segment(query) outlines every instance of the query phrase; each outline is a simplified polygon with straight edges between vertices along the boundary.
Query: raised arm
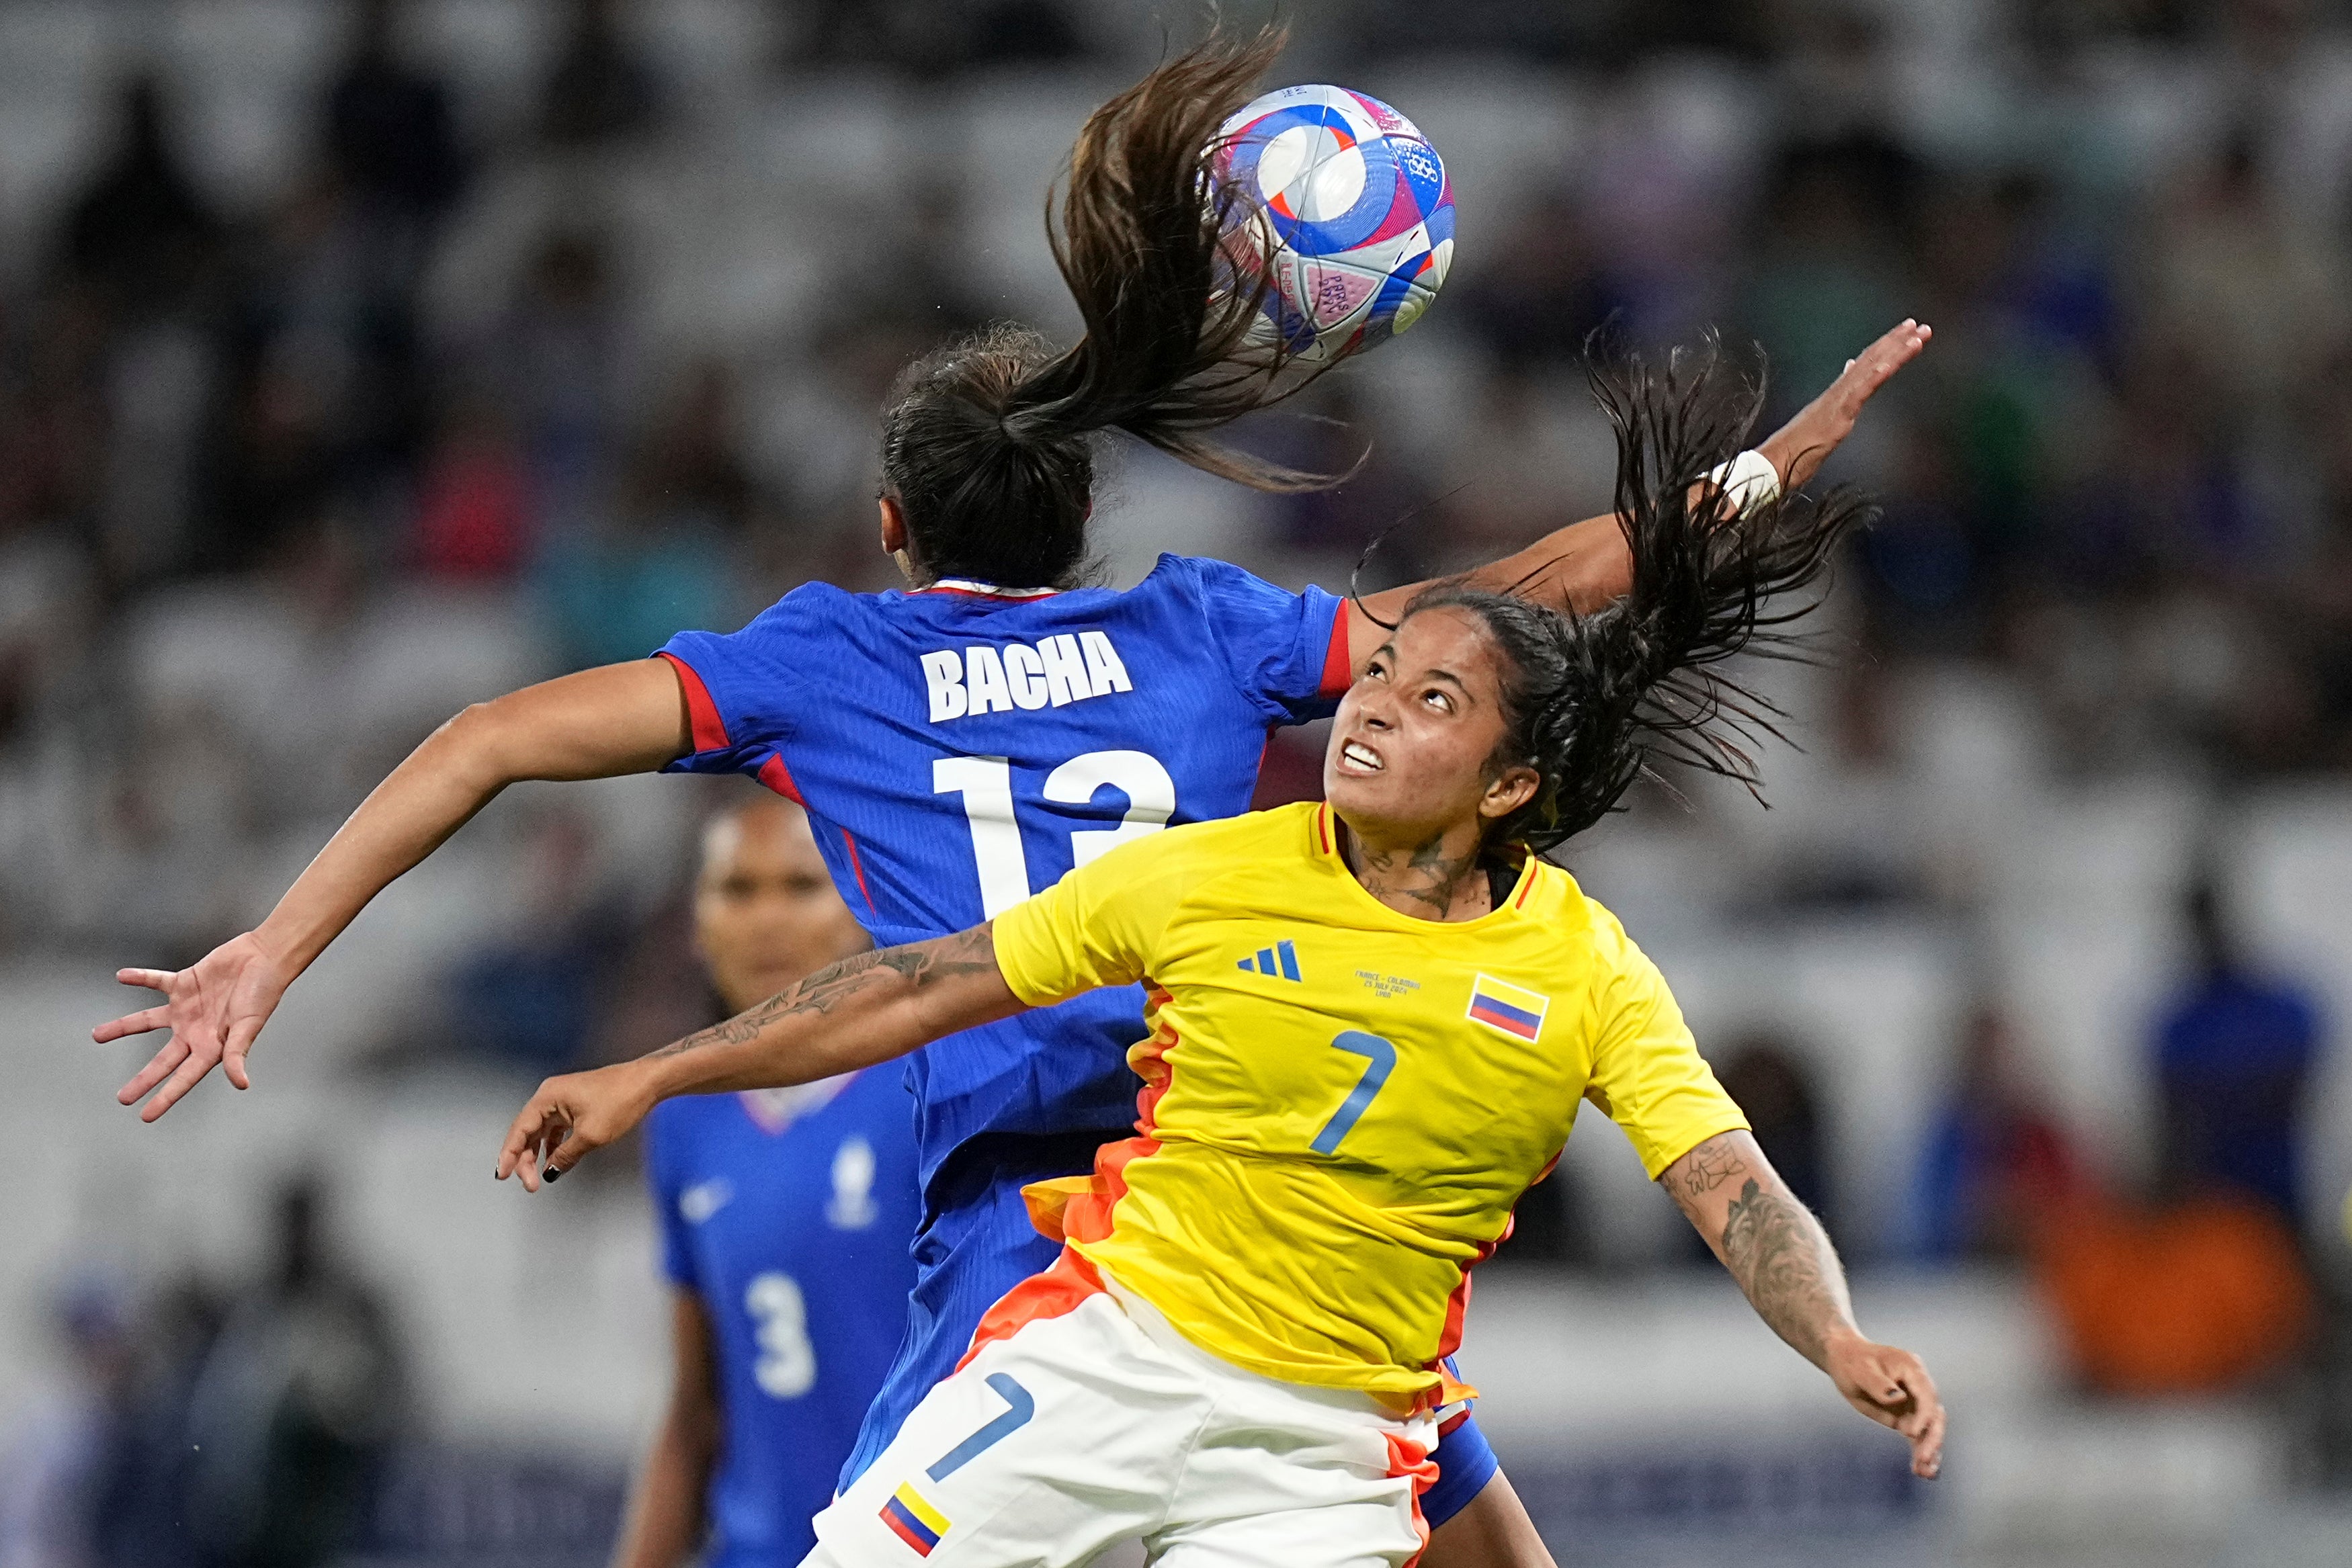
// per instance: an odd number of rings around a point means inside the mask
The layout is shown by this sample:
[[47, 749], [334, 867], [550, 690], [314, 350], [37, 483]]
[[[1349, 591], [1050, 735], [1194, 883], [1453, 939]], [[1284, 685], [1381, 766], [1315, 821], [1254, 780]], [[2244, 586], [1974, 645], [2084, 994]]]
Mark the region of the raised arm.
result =
[[991, 923], [951, 936], [855, 956], [817, 972], [740, 1015], [629, 1062], [546, 1080], [511, 1124], [496, 1167], [499, 1180], [519, 1172], [527, 1189], [556, 1179], [591, 1151], [626, 1134], [660, 1102], [672, 1096], [801, 1084], [890, 1060], [942, 1036], [1026, 1010], [999, 970]]
[[[1615, 513], [1589, 518], [1555, 531], [1519, 551], [1471, 570], [1466, 580], [1483, 589], [1517, 592], [1556, 608], [1591, 613], [1631, 590], [1631, 558]], [[1801, 487], [1852, 431], [1864, 404], [1895, 373], [1920, 353], [1932, 336], [1932, 329], [1907, 319], [1865, 349], [1824, 392], [1757, 448], [1772, 464], [1784, 490]], [[1368, 596], [1349, 605], [1349, 648], [1353, 667], [1358, 674], [1382, 642], [1406, 603], [1428, 583], [1414, 583]]]
[[1910, 1352], [1869, 1342], [1855, 1324], [1843, 1270], [1830, 1239], [1815, 1217], [1790, 1193], [1749, 1133], [1741, 1130], [1709, 1138], [1667, 1167], [1658, 1180], [1742, 1289], [1757, 1312], [1785, 1342], [1830, 1375], [1839, 1391], [1857, 1410], [1910, 1440], [1914, 1474], [1931, 1479], [1939, 1470], [1946, 1420], [1941, 1400], [1922, 1362]]
[[248, 1087], [246, 1055], [286, 989], [383, 888], [423, 860], [511, 782], [530, 779], [581, 779], [654, 770], [691, 749], [689, 717], [677, 673], [665, 660], [647, 659], [574, 674], [467, 708], [431, 735], [364, 800], [255, 930], [233, 938], [184, 971], [123, 968], [117, 979], [163, 992], [164, 1002], [100, 1025], [92, 1033], [100, 1043], [163, 1028], [173, 1036], [117, 1094], [126, 1106], [156, 1091], [141, 1113], [145, 1122], [158, 1119], [218, 1064], [236, 1089]]

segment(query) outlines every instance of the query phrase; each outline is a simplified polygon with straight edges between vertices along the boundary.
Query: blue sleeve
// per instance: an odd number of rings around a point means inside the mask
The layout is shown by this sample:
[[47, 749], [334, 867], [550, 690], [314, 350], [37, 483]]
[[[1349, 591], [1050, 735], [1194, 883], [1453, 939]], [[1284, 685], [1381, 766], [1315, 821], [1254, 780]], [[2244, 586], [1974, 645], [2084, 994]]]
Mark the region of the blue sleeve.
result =
[[840, 591], [813, 583], [794, 591], [738, 632], [723, 634], [694, 630], [677, 633], [656, 653], [677, 669], [688, 708], [694, 750], [667, 766], [665, 771], [761, 774], [790, 736], [808, 670], [824, 667], [824, 659], [839, 655], [833, 607]]
[[1345, 601], [1317, 587], [1293, 594], [1229, 563], [1203, 559], [1191, 559], [1209, 630], [1238, 689], [1275, 724], [1303, 724], [1331, 716], [1350, 674], [1342, 615]]
[[661, 1267], [664, 1277], [673, 1284], [685, 1289], [699, 1290], [686, 1224], [679, 1210], [679, 1186], [667, 1155], [671, 1140], [668, 1120], [658, 1106], [646, 1124], [645, 1166], [649, 1197], [660, 1239]]
[[1433, 1457], [1440, 1469], [1439, 1479], [1420, 1500], [1424, 1520], [1433, 1531], [1472, 1502], [1496, 1473], [1500, 1462], [1471, 1415], [1467, 1414], [1440, 1438]]

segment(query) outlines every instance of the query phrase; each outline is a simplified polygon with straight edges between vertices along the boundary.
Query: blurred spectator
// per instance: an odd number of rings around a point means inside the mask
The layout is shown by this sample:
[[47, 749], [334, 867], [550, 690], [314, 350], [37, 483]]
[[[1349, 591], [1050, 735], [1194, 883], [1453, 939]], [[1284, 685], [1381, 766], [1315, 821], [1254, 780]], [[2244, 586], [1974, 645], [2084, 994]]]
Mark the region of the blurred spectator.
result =
[[2042, 1224], [2079, 1192], [2078, 1162], [2060, 1124], [2043, 1110], [2016, 1057], [2013, 1026], [1991, 1004], [1980, 1004], [1968, 1016], [1943, 1100], [1928, 1123], [1915, 1186], [1909, 1228], [1915, 1255], [1934, 1261], [2021, 1258]]
[[1718, 1082], [1748, 1117], [1759, 1146], [1794, 1195], [1830, 1225], [1832, 1209], [1827, 1136], [1813, 1074], [1795, 1046], [1777, 1032], [1755, 1031], [1735, 1039], [1721, 1054]]
[[1082, 57], [1087, 45], [1067, 0], [813, 0], [802, 7], [794, 64], [892, 67], [924, 80], [992, 66], [1066, 62]]
[[726, 361], [709, 356], [688, 364], [676, 380], [676, 388], [656, 414], [635, 460], [635, 502], [641, 508], [696, 521], [730, 537], [739, 536], [750, 522], [758, 501], [753, 482], [740, 455], [741, 419], [736, 377]]
[[232, 1304], [194, 1386], [186, 1431], [193, 1457], [184, 1517], [204, 1568], [296, 1568], [333, 1561], [351, 1542], [362, 1523], [383, 1458], [404, 1418], [405, 1368], [385, 1310], [372, 1288], [346, 1271], [336, 1256], [323, 1211], [325, 1197], [316, 1179], [302, 1177], [281, 1191], [276, 1206], [273, 1273]]
[[1622, 302], [1613, 296], [1607, 277], [1601, 246], [1575, 203], [1557, 192], [1537, 201], [1496, 237], [1493, 256], [1459, 286], [1460, 298], [1447, 298], [1447, 308], [1475, 335], [1495, 362], [1514, 370], [1574, 365], [1581, 361], [1589, 336], [1609, 319]]
[[2162, 1185], [2171, 1193], [2228, 1192], [2254, 1199], [2273, 1211], [2298, 1237], [2304, 1231], [2304, 1124], [2310, 1084], [2321, 1045], [2316, 1004], [2301, 986], [2255, 970], [2227, 919], [2216, 885], [2201, 879], [2189, 889], [2182, 911], [2190, 946], [2191, 977], [2156, 1024], [2153, 1063], [2160, 1098], [2159, 1147]]
[[604, 235], [593, 229], [563, 225], [547, 233], [527, 261], [513, 306], [478, 357], [484, 384], [497, 388], [521, 445], [541, 523], [557, 534], [587, 526], [609, 506], [625, 441], [625, 412], [635, 399], [642, 368], [624, 313], [614, 258]]
[[1294, 492], [1271, 499], [1277, 524], [1275, 543], [1312, 561], [1319, 580], [1344, 581], [1361, 566], [1359, 588], [1367, 592], [1428, 577], [1434, 520], [1426, 486], [1397, 459], [1393, 442], [1382, 439], [1378, 425], [1348, 381], [1334, 376], [1319, 383], [1299, 407], [1285, 410], [1262, 423], [1259, 449], [1276, 460], [1302, 472], [1345, 476], [1335, 486]]
[[415, 562], [427, 576], [446, 580], [512, 580], [526, 564], [534, 542], [534, 525], [528, 478], [503, 413], [491, 399], [477, 394], [460, 398], [449, 409], [425, 459], [417, 497], [415, 546]]
[[546, 141], [562, 148], [582, 148], [637, 136], [654, 128], [660, 118], [663, 95], [654, 69], [622, 27], [614, 0], [571, 0], [571, 27], [541, 90], [540, 131]]
[[2062, 1345], [2077, 1377], [2102, 1392], [2143, 1396], [2212, 1393], [2242, 1386], [2291, 1363], [2301, 1353], [2313, 1322], [2314, 1300], [2292, 1233], [2263, 1206], [2235, 1197], [2208, 1196], [2160, 1208], [2139, 1208], [2093, 1200], [2060, 1210], [2041, 1231], [2036, 1264], [2040, 1286], [2053, 1309]]
[[569, 667], [586, 667], [646, 656], [681, 628], [712, 629], [727, 619], [730, 595], [723, 536], [705, 516], [671, 513], [650, 507], [653, 497], [640, 495], [625, 503], [628, 509], [608, 528], [553, 542], [543, 567], [543, 581], [559, 653]]
[[163, 87], [153, 76], [133, 78], [121, 90], [120, 144], [67, 213], [59, 257], [69, 281], [97, 290], [111, 310], [129, 316], [161, 313], [182, 304], [217, 258], [224, 226], [184, 169], [166, 125]]
[[396, 33], [405, 7], [397, 0], [363, 0], [355, 26], [352, 49], [325, 97], [322, 141], [329, 165], [346, 191], [363, 204], [416, 225], [420, 236], [454, 203], [463, 186], [467, 168], [446, 84], [438, 76], [403, 57]]
[[1744, 308], [1749, 326], [1769, 352], [1775, 406], [1790, 411], [1832, 382], [1855, 350], [1896, 320], [1919, 312], [1904, 272], [1904, 245], [1921, 171], [1907, 152], [1874, 134], [1857, 133], [1829, 141], [1790, 148], [1773, 174]]
[[100, 1562], [100, 1511], [115, 1448], [121, 1441], [137, 1364], [135, 1337], [129, 1305], [113, 1283], [90, 1278], [69, 1289], [57, 1305], [57, 1326], [68, 1359], [67, 1381], [47, 1400], [24, 1412], [0, 1437], [0, 1568], [96, 1568]]
[[523, 900], [507, 933], [467, 961], [451, 981], [453, 1036], [466, 1046], [535, 1077], [563, 1071], [580, 1060], [604, 1004], [605, 983], [627, 940], [628, 924], [625, 913], [597, 887], [593, 857], [596, 842], [590, 823], [574, 809], [555, 806], [540, 818], [530, 842]]
[[2264, 190], [2252, 146], [2242, 140], [2232, 142], [2212, 164], [2195, 172], [2154, 226], [2147, 306], [2159, 331], [2179, 340], [2189, 352], [2196, 382], [2235, 404], [2240, 416], [2257, 419], [2279, 413], [2344, 345], [2352, 317], [2345, 306], [2347, 276], [2341, 248], [2292, 221]]

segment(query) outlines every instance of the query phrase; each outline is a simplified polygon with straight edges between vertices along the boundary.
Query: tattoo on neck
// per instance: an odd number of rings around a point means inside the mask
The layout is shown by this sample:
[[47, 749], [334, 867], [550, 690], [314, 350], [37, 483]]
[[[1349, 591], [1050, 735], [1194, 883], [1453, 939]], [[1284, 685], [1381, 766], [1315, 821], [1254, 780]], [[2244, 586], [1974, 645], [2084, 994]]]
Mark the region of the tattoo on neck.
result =
[[1474, 895], [1486, 884], [1479, 871], [1479, 850], [1475, 844], [1463, 855], [1449, 855], [1442, 834], [1416, 847], [1407, 855], [1368, 848], [1350, 833], [1343, 841], [1349, 864], [1367, 889], [1381, 898], [1392, 894], [1431, 910], [1433, 918], [1445, 919], [1453, 913], [1457, 899], [1467, 888]]

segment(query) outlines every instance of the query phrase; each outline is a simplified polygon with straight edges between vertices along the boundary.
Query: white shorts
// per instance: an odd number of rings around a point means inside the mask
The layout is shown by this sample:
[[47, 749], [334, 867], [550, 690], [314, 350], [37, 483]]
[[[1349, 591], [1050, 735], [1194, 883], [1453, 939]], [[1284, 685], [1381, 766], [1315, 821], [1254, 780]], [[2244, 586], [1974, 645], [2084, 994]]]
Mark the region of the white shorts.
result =
[[1437, 1440], [1433, 1416], [1397, 1417], [1367, 1395], [1278, 1382], [1236, 1368], [1183, 1341], [1154, 1309], [1115, 1286], [1101, 1291], [1070, 1256], [1031, 1285], [1060, 1280], [1060, 1299], [1006, 1336], [991, 1340], [924, 1398], [876, 1463], [814, 1522], [819, 1543], [803, 1568], [1078, 1568], [1122, 1541], [1139, 1539], [1160, 1568], [1404, 1568], [1428, 1539], [1417, 1500], [1437, 1472], [1426, 1457]]

